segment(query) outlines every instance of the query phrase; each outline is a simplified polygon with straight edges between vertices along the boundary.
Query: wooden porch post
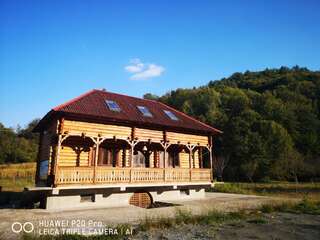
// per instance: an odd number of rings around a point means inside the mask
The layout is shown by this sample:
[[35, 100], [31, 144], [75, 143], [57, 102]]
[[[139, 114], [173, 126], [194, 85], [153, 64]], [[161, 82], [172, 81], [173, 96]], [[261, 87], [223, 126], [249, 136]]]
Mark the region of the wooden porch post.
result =
[[95, 146], [96, 152], [95, 150], [94, 166], [93, 179], [93, 183], [96, 183], [96, 171], [98, 158], [99, 154], [99, 150], [100, 140], [98, 137], [95, 142]]
[[134, 150], [134, 145], [132, 142], [131, 144], [130, 159], [130, 167], [133, 168], [133, 164]]
[[213, 158], [212, 154], [213, 156], [212, 147], [211, 145], [209, 149], [210, 157], [210, 171], [211, 169], [210, 173], [211, 177], [211, 181], [213, 181]]
[[61, 144], [62, 140], [62, 136], [60, 133], [58, 136], [58, 140], [56, 148], [56, 153], [55, 157], [54, 166], [53, 177], [54, 175], [53, 183], [55, 186], [56, 182], [56, 178], [57, 180], [56, 174], [57, 176], [57, 171], [59, 159]]
[[163, 163], [164, 173], [163, 171], [164, 177], [164, 181], [166, 181], [166, 160], [167, 150], [170, 145], [170, 143], [166, 142], [160, 143], [162, 146], [164, 150], [163, 159]]
[[190, 177], [190, 181], [192, 181], [192, 150], [190, 146], [189, 149], [189, 165]]
[[134, 141], [131, 141], [130, 144], [131, 149], [130, 152], [130, 182], [132, 182], [132, 176], [133, 162], [134, 152], [134, 148], [135, 144]]
[[164, 170], [164, 182], [166, 182], [166, 161], [167, 147], [165, 143], [164, 152], [164, 158], [163, 162]]
[[192, 158], [193, 150], [195, 146], [190, 144], [189, 142], [187, 145], [186, 145], [189, 151], [189, 165], [190, 177], [190, 181], [192, 181]]

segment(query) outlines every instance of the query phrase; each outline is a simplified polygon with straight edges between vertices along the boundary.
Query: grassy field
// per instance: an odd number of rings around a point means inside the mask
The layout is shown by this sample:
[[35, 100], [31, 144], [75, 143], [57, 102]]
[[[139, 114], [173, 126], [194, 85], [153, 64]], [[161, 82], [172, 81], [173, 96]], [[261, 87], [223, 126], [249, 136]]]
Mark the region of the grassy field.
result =
[[307, 199], [316, 201], [320, 201], [320, 183], [301, 183], [279, 182], [273, 182], [269, 183], [222, 183], [216, 184], [214, 188], [210, 190], [216, 192], [233, 193], [244, 194], [269, 196], [294, 199], [302, 200], [307, 198]]
[[17, 192], [22, 191], [24, 187], [29, 187], [34, 185], [34, 179], [36, 167], [36, 163], [22, 163], [20, 164], [10, 164], [0, 165], [0, 187], [2, 187], [2, 191], [8, 191]]

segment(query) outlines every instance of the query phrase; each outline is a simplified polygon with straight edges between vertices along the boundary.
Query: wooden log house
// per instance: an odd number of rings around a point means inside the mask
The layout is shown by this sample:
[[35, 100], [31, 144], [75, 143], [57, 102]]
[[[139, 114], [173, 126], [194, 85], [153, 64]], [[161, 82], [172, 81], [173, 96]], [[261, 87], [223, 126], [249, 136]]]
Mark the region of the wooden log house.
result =
[[155, 188], [168, 187], [188, 189], [194, 186], [205, 186], [210, 185], [213, 177], [212, 166], [212, 137], [222, 132], [203, 123], [158, 101], [137, 98], [109, 92], [102, 90], [93, 90], [52, 109], [33, 130], [40, 133], [40, 140], [36, 176], [36, 186], [49, 187], [59, 189], [113, 189], [117, 188], [122, 191], [127, 192], [131, 188], [132, 192], [147, 192], [149, 188]]

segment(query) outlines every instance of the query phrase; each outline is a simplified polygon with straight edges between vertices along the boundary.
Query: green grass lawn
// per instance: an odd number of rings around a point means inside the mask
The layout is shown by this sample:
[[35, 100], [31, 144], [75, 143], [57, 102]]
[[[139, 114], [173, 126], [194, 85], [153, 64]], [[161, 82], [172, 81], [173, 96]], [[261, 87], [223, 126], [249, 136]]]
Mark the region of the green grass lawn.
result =
[[270, 196], [297, 199], [301, 200], [307, 198], [310, 200], [320, 201], [320, 183], [300, 183], [278, 182], [273, 182], [269, 183], [221, 183], [215, 184], [214, 188], [209, 191], [229, 193], [248, 194]]

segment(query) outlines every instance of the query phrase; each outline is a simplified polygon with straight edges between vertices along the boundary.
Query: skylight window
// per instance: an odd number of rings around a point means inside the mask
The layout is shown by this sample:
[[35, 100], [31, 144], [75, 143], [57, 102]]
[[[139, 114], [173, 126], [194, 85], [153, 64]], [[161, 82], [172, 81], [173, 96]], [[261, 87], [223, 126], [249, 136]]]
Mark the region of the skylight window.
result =
[[179, 120], [176, 116], [176, 114], [175, 116], [173, 112], [172, 114], [172, 112], [168, 110], [164, 110], [164, 112], [171, 120], [178, 121]]
[[105, 101], [109, 109], [112, 111], [120, 112], [121, 110], [118, 104], [114, 101], [110, 100], [107, 100]]
[[142, 114], [143, 116], [148, 117], [152, 117], [152, 115], [148, 108], [144, 106], [137, 106], [137, 107]]

